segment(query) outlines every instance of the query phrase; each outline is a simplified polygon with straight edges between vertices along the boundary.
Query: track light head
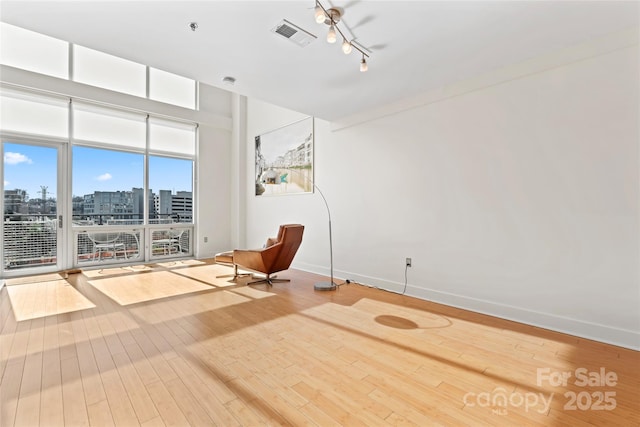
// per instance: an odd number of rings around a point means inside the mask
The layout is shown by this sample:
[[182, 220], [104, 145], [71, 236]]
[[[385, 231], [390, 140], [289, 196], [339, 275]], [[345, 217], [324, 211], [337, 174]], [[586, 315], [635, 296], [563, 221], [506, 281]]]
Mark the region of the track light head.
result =
[[352, 47], [350, 42], [349, 42], [345, 39], [343, 39], [342, 47], [342, 51], [346, 54], [350, 54], [352, 51]]
[[335, 26], [334, 24], [331, 24], [329, 31], [327, 35], [327, 42], [330, 43], [334, 43], [337, 41], [337, 37], [336, 33]]
[[315, 14], [315, 19], [318, 24], [324, 23], [326, 18], [326, 15], [323, 8], [316, 1]]
[[364, 56], [364, 53], [360, 64], [360, 71], [362, 72], [366, 72], [368, 69], [368, 65]]

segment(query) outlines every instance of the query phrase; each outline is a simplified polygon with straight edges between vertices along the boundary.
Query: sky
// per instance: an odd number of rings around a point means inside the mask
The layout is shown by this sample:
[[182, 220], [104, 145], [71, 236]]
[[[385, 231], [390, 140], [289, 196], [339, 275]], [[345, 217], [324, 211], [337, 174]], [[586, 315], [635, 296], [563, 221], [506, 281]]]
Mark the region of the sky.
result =
[[305, 141], [308, 136], [313, 133], [313, 123], [311, 118], [306, 118], [278, 129], [260, 135], [261, 147], [261, 153], [268, 164], [276, 160], [278, 156], [283, 156], [287, 151], [295, 148]]
[[[83, 147], [73, 147], [72, 190], [74, 196], [81, 196], [98, 191], [129, 191], [134, 187], [143, 188], [143, 168], [144, 158], [142, 154], [127, 153]], [[58, 197], [56, 188], [57, 152], [55, 148], [5, 143], [4, 148], [3, 174], [5, 190], [22, 189], [27, 191], [29, 198], [41, 198], [41, 186], [47, 186], [47, 197]], [[149, 182], [151, 190], [156, 193], [160, 190], [185, 191], [192, 191], [192, 162], [188, 160], [173, 159], [151, 156], [149, 163]]]

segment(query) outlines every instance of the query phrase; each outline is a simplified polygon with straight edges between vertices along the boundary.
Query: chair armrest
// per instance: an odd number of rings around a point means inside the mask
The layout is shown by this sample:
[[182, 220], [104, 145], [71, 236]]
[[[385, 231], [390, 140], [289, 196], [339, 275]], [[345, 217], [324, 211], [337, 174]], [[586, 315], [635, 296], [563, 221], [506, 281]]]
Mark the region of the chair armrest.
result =
[[253, 270], [261, 271], [265, 269], [264, 263], [262, 257], [262, 253], [265, 249], [257, 249], [253, 250], [243, 249], [235, 249], [233, 252], [233, 263], [247, 268]]
[[255, 270], [260, 272], [267, 273], [276, 259], [282, 245], [279, 243], [266, 248], [250, 250], [242, 249], [237, 249], [233, 251], [233, 263], [251, 270]]

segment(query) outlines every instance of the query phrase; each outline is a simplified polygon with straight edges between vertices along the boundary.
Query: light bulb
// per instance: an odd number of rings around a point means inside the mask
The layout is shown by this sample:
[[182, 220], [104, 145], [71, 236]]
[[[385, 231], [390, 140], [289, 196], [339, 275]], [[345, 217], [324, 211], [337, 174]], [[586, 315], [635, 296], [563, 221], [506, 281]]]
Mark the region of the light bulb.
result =
[[324, 23], [326, 18], [324, 11], [320, 5], [316, 5], [315, 10], [315, 19], [317, 23]]
[[330, 43], [335, 43], [337, 39], [336, 33], [335, 26], [332, 24], [329, 29], [329, 31], [327, 35], [327, 42]]
[[347, 54], [351, 53], [352, 49], [352, 47], [350, 43], [345, 39], [343, 39], [342, 47], [342, 51], [346, 54]]
[[360, 64], [360, 71], [362, 72], [366, 72], [368, 69], [368, 65], [364, 57], [363, 55], [363, 57]]

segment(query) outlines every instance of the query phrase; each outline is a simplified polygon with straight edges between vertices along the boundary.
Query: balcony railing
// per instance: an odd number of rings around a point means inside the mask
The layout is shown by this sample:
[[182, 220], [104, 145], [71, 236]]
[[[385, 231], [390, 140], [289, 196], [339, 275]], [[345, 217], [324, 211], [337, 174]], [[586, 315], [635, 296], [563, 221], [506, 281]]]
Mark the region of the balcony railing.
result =
[[154, 258], [169, 256], [170, 257], [179, 257], [191, 255], [191, 235], [192, 229], [188, 228], [171, 228], [167, 229], [153, 229], [151, 232], [151, 257]]
[[[144, 219], [142, 214], [83, 214], [81, 215], [73, 215], [72, 221], [74, 226], [88, 226], [111, 225], [121, 226], [122, 225], [137, 225], [139, 226], [144, 224]], [[193, 218], [190, 213], [184, 213], [182, 214], [155, 214], [148, 220], [148, 224], [192, 224]]]
[[3, 225], [3, 262], [5, 270], [56, 264], [57, 244], [57, 222], [55, 216], [39, 215], [5, 215]]
[[151, 259], [172, 258], [191, 256], [193, 252], [191, 245], [192, 227], [153, 228], [145, 235], [144, 230], [118, 227], [107, 227], [103, 229], [87, 229], [74, 232], [76, 248], [76, 266], [91, 265], [118, 264], [136, 262], [143, 262], [144, 255], [145, 240], [150, 238], [150, 245], [151, 250], [149, 255]]
[[[129, 227], [127, 225], [140, 225], [135, 223], [131, 224], [129, 219], [114, 219], [103, 227], [94, 227], [95, 223], [92, 219], [75, 218], [73, 222], [74, 227], [73, 236], [75, 260], [75, 266], [112, 264], [136, 262], [143, 262], [145, 258], [145, 240], [150, 240], [149, 258], [153, 259], [184, 257], [193, 255], [192, 241], [193, 227], [176, 223], [169, 218], [157, 218], [159, 225], [161, 220], [165, 226], [160, 228], [155, 227], [146, 229]], [[7, 215], [3, 219], [3, 263], [5, 271], [41, 266], [57, 265], [57, 221], [54, 215]]]

